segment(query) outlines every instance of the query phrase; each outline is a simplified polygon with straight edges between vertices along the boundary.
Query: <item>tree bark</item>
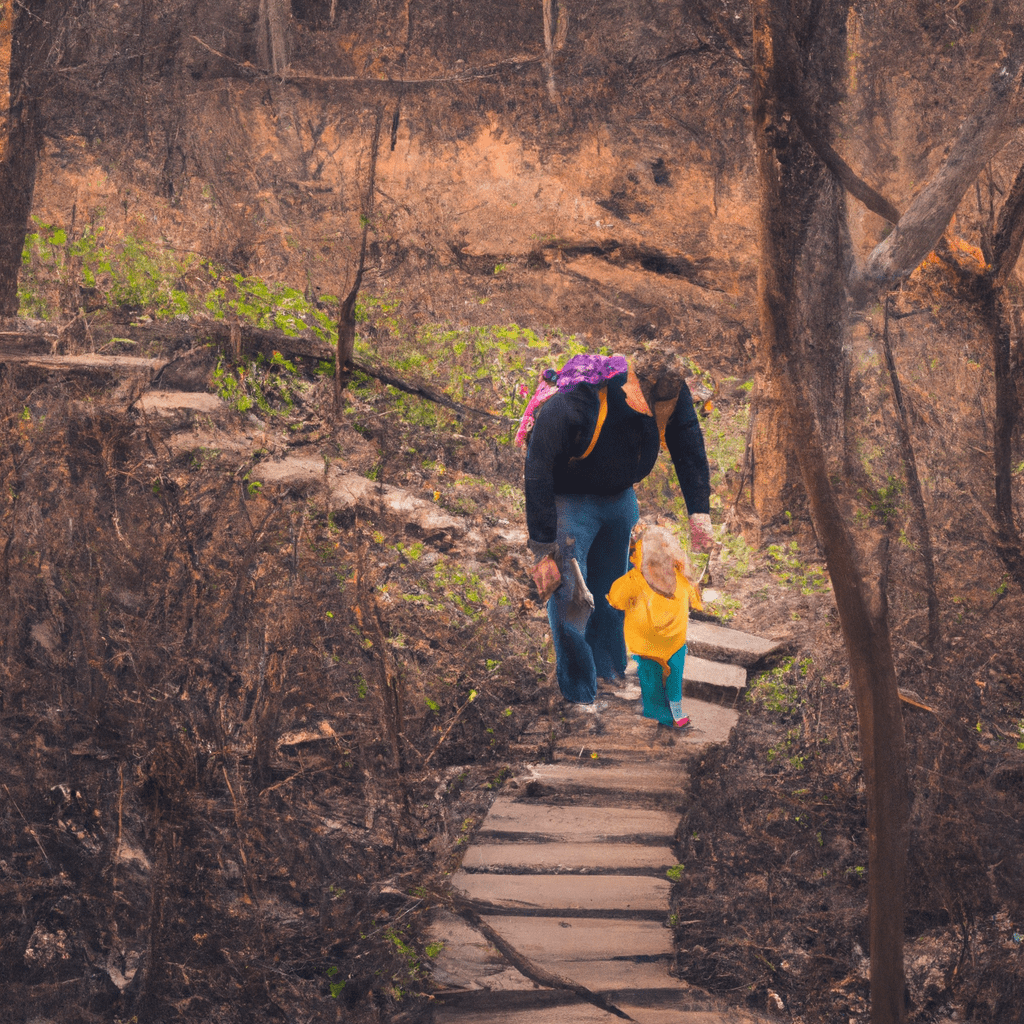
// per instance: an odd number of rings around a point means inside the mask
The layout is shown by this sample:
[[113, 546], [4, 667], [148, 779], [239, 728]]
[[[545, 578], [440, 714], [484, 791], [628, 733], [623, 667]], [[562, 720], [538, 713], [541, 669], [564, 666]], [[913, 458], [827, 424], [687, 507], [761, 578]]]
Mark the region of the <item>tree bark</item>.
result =
[[1011, 327], [1003, 287], [992, 286], [991, 280], [982, 279], [979, 283], [982, 309], [991, 333], [993, 350], [995, 405], [993, 430], [994, 516], [996, 535], [995, 546], [1007, 571], [1019, 587], [1024, 591], [1024, 554], [1014, 512], [1013, 491], [1012, 440], [1018, 416], [1018, 397], [1011, 365]]
[[25, 236], [33, 199], [37, 157], [40, 139], [36, 124], [36, 102], [28, 93], [24, 80], [24, 70], [33, 39], [39, 35], [40, 29], [30, 18], [38, 19], [37, 14], [12, 0], [0, 0], [0, 316], [16, 316], [18, 311], [18, 279]]
[[549, 100], [553, 106], [557, 107], [559, 100], [554, 71], [555, 34], [556, 30], [555, 21], [556, 15], [553, 10], [554, 0], [542, 0], [545, 50], [545, 58], [544, 62]]
[[[908, 835], [908, 789], [903, 721], [888, 626], [884, 576], [878, 568], [870, 579], [839, 496], [831, 483], [829, 443], [813, 404], [813, 382], [805, 368], [831, 363], [834, 375], [845, 380], [838, 344], [844, 306], [829, 277], [821, 288], [822, 257], [846, 247], [841, 222], [842, 205], [830, 175], [815, 157], [793, 147], [782, 117], [785, 69], [775, 59], [794, 36], [804, 40], [807, 80], [820, 88], [823, 110], [836, 91], [835, 68], [844, 66], [846, 0], [815, 4], [807, 0], [754, 0], [754, 134], [760, 205], [759, 301], [764, 355], [778, 386], [816, 530], [832, 582], [849, 663], [858, 716], [859, 740], [867, 790], [871, 1016], [872, 1024], [902, 1024], [906, 1015], [903, 954], [904, 896]], [[808, 351], [816, 331], [817, 351]], [[807, 229], [817, 218], [818, 232]]]
[[[824, 107], [835, 101], [835, 68], [845, 66], [845, 21], [845, 2], [829, 0], [816, 15], [809, 0], [770, 0], [778, 22], [771, 49], [772, 93], [762, 97], [761, 126], [767, 144], [776, 157], [781, 202], [791, 215], [785, 225], [776, 225], [784, 234], [779, 243], [793, 256], [784, 272], [785, 288], [793, 295], [790, 307], [791, 329], [803, 352], [803, 382], [827, 451], [836, 452], [842, 444], [843, 417], [848, 369], [842, 356], [845, 297], [849, 260], [842, 189], [792, 118], [790, 94], [795, 75], [804, 83], [807, 106]], [[784, 414], [777, 369], [768, 355], [759, 349], [768, 347], [764, 334], [759, 342], [756, 423], [752, 440], [754, 469], [752, 491], [755, 508], [764, 521], [776, 520], [784, 511], [795, 512], [802, 499], [794, 492], [799, 473], [791, 446], [780, 440]], [[842, 18], [838, 27], [831, 22], [834, 17]], [[818, 131], [819, 142], [828, 140]]]

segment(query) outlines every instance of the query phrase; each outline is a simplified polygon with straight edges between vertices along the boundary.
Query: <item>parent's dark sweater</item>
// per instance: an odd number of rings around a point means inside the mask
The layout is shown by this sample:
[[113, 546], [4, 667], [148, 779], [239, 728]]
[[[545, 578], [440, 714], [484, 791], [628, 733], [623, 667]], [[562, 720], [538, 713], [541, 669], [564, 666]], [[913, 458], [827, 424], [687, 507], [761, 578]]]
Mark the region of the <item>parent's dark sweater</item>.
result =
[[[530, 541], [535, 545], [550, 544], [556, 539], [555, 496], [564, 494], [615, 495], [645, 478], [653, 470], [661, 444], [656, 420], [629, 407], [622, 386], [624, 374], [608, 383], [608, 412], [596, 444], [587, 459], [580, 459], [591, 441], [598, 418], [600, 402], [597, 386], [580, 385], [570, 392], [556, 394], [539, 408], [527, 451], [525, 469], [526, 516]], [[703, 436], [688, 385], [684, 383], [664, 434], [689, 515], [709, 512], [710, 482]]]

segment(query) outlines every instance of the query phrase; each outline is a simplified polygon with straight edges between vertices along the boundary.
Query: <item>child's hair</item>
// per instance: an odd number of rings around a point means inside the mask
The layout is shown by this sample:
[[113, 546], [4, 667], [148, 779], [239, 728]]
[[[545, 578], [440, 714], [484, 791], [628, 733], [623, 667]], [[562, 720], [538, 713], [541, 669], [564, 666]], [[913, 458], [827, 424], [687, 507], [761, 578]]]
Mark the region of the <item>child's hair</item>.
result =
[[641, 538], [642, 548], [642, 558], [641, 571], [648, 584], [657, 592], [670, 598], [676, 594], [676, 568], [678, 567], [686, 576], [690, 576], [690, 566], [686, 553], [673, 533], [664, 527], [652, 526], [644, 530]]

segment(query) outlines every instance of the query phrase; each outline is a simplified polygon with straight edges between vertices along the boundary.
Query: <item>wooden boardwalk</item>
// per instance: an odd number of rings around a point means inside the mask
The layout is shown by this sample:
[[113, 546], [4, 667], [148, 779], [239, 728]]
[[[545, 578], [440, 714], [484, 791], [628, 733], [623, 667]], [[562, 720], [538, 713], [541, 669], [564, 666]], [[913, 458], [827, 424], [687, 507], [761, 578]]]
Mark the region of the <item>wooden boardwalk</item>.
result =
[[[687, 695], [683, 705], [694, 726], [681, 734], [639, 716], [638, 688], [630, 677], [619, 690], [598, 694], [609, 706], [596, 716], [574, 713], [563, 721], [541, 718], [526, 738], [550, 751], [550, 762], [532, 764], [497, 797], [450, 885], [485, 925], [483, 931], [452, 911], [437, 912], [429, 936], [445, 946], [434, 962], [433, 979], [438, 987], [434, 1024], [593, 1024], [615, 1020], [614, 1011], [643, 1024], [748, 1024], [767, 1019], [724, 1004], [673, 976], [673, 933], [668, 923], [675, 834], [687, 796], [686, 758], [726, 739], [738, 719], [737, 699], [746, 684], [746, 668], [775, 650], [772, 642], [695, 620], [691, 623], [690, 650], [685, 677]], [[485, 931], [493, 930], [502, 942], [491, 942]]]

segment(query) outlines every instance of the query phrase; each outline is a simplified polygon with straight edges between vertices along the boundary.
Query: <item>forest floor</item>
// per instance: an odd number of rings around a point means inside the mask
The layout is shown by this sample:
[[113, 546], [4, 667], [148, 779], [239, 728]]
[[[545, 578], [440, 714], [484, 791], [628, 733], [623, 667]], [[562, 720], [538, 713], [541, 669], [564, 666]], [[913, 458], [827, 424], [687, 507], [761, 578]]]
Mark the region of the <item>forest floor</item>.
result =
[[[7, 984], [2, 1021], [429, 1021], [432, 1007], [426, 921], [495, 794], [528, 762], [546, 755], [521, 737], [540, 718], [558, 732], [573, 729], [560, 710], [544, 613], [532, 592], [523, 542], [522, 454], [491, 428], [448, 420], [372, 381], [360, 380], [338, 425], [329, 417], [331, 382], [303, 371], [267, 409], [148, 413], [123, 386], [7, 364], [3, 379], [4, 589], [0, 691], [0, 971]], [[866, 826], [855, 712], [834, 603], [809, 527], [797, 514], [770, 531], [757, 524], [736, 493], [742, 470], [732, 463], [719, 479], [719, 544], [710, 567], [718, 621], [785, 643], [783, 654], [752, 677], [731, 742], [689, 764], [693, 784], [676, 838], [681, 870], [671, 896], [678, 976], [715, 994], [805, 1024], [846, 1024], [867, 1019]], [[913, 552], [894, 543], [888, 583], [911, 769], [912, 806], [906, 952], [911, 1022], [1024, 1021], [1024, 897], [1019, 810], [1024, 791], [1024, 664], [1019, 645], [1022, 597], [1009, 586], [965, 592], [975, 555], [940, 533], [942, 641], [933, 657], [923, 647], [926, 622]], [[724, 389], [707, 431], [712, 456], [724, 465], [748, 394]], [[639, 489], [644, 515], [674, 515], [680, 502], [662, 469]], [[272, 468], [287, 456], [323, 464], [323, 483], [274, 483]], [[356, 474], [377, 484], [380, 499], [343, 504], [327, 483], [337, 474]], [[195, 380], [225, 393], [224, 367], [199, 361]], [[414, 502], [411, 512], [388, 511], [385, 488]]]

